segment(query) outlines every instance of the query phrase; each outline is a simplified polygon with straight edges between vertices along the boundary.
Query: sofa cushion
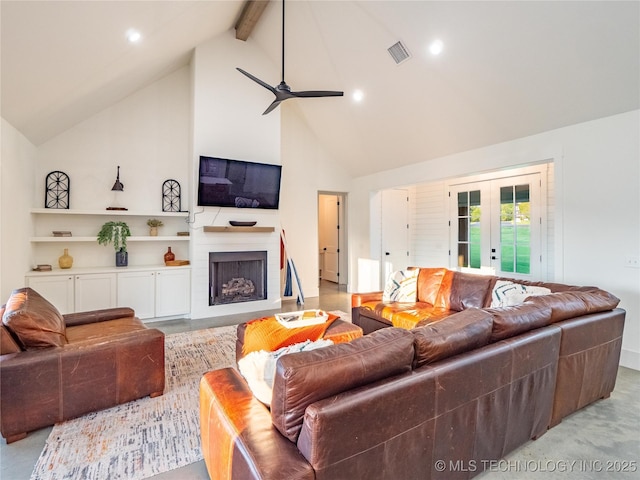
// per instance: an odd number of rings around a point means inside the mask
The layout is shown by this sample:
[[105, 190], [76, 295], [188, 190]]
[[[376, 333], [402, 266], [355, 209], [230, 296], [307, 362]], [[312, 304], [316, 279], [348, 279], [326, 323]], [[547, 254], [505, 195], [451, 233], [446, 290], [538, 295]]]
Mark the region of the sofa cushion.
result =
[[411, 370], [414, 353], [412, 333], [403, 329], [385, 328], [348, 343], [339, 344], [311, 351], [282, 356], [277, 362], [272, 395], [271, 410], [272, 422], [283, 435], [292, 441], [296, 441], [300, 431], [307, 406], [317, 401], [366, 384]]
[[26, 350], [58, 346], [62, 346], [67, 343], [65, 324], [62, 316], [56, 308], [33, 289], [28, 288], [14, 289], [6, 305], [6, 309], [2, 317], [4, 325], [10, 330], [22, 348]]
[[418, 276], [417, 295], [417, 301], [435, 305], [447, 269], [445, 268], [420, 268], [420, 272]]
[[491, 293], [497, 278], [493, 276], [473, 274], [462, 272], [454, 272], [449, 299], [449, 307], [451, 310], [460, 311], [470, 308], [480, 308], [489, 307], [491, 300]]
[[515, 336], [533, 329], [542, 327], [551, 324], [552, 309], [547, 306], [540, 306], [529, 300], [520, 305], [485, 310], [493, 316], [493, 327], [490, 342], [494, 342]]
[[555, 293], [548, 295], [530, 298], [528, 301], [538, 306], [552, 309], [551, 323], [562, 321], [571, 318], [583, 315], [611, 310], [617, 307], [620, 300], [616, 297], [608, 292], [598, 289], [594, 289], [590, 291], [582, 291], [574, 290]]
[[488, 344], [492, 331], [492, 314], [479, 309], [472, 308], [467, 310], [454, 314], [440, 321], [413, 330], [415, 354], [414, 368], [481, 347]]
[[415, 302], [417, 298], [417, 278], [420, 270], [415, 268], [410, 268], [405, 270], [400, 270], [392, 273], [386, 283], [382, 298], [383, 302]]

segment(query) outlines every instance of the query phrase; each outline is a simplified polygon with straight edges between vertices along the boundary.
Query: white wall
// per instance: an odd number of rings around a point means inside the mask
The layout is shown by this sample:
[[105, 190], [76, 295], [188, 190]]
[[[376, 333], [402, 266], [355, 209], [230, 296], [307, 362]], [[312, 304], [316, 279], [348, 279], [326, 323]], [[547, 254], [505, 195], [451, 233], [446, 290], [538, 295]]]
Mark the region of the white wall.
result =
[[[596, 285], [613, 293], [621, 299], [620, 306], [628, 310], [621, 363], [640, 370], [640, 269], [625, 267], [626, 257], [640, 258], [640, 111], [626, 113], [567, 127], [512, 141], [355, 179], [349, 206], [357, 212], [368, 212], [370, 198], [375, 191], [396, 186], [436, 182], [465, 175], [530, 164], [546, 160], [554, 161], [554, 196], [555, 200], [553, 232], [554, 236], [555, 280], [571, 284]], [[360, 260], [371, 258], [368, 217], [351, 215], [350, 235], [352, 278], [357, 275], [355, 268]], [[358, 285], [356, 278], [350, 284]]]
[[[318, 273], [319, 269], [318, 254], [318, 192], [348, 192], [351, 179], [333, 159], [328, 151], [321, 146], [314, 134], [310, 131], [295, 102], [305, 100], [293, 100], [288, 103], [281, 104], [282, 112], [282, 144], [283, 172], [280, 215], [282, 227], [285, 231], [290, 254], [302, 279], [303, 289], [305, 297], [314, 297], [319, 295]], [[348, 206], [350, 200], [347, 194], [346, 202]], [[348, 228], [349, 218], [344, 226]]]
[[[176, 179], [182, 187], [182, 209], [188, 209], [190, 170], [189, 150], [191, 113], [190, 72], [189, 67], [183, 67], [135, 93], [39, 146], [37, 150], [37, 164], [34, 174], [35, 188], [29, 200], [29, 207], [44, 207], [45, 175], [54, 170], [62, 170], [70, 176], [70, 208], [78, 210], [104, 210], [116, 202], [132, 211], [147, 212], [162, 212], [162, 183], [168, 179]], [[114, 266], [114, 251], [111, 246], [97, 248], [93, 244], [73, 243], [68, 245], [54, 244], [39, 244], [33, 263], [47, 263], [55, 266], [64, 246], [69, 246], [69, 252], [74, 258], [74, 267]], [[188, 258], [187, 241], [177, 244], [153, 243], [128, 243], [129, 265], [161, 264], [164, 253], [170, 245], [177, 258]], [[114, 218], [109, 216], [89, 220], [85, 217], [38, 216], [39, 230], [49, 226], [61, 230], [69, 229], [76, 235], [97, 235], [101, 224]], [[133, 235], [147, 235], [146, 218], [125, 217]], [[187, 225], [177, 219], [161, 228], [160, 235], [175, 234], [175, 230], [187, 230]], [[115, 180], [118, 166], [120, 164], [120, 180], [125, 185], [117, 200], [111, 189]], [[51, 232], [38, 231], [41, 236]]]
[[27, 140], [22, 134], [2, 118], [1, 123], [0, 186], [0, 304], [4, 304], [12, 290], [24, 286], [24, 274], [31, 266], [31, 245], [29, 241], [32, 230], [31, 217], [29, 213], [35, 189], [33, 175], [36, 159], [36, 147]]

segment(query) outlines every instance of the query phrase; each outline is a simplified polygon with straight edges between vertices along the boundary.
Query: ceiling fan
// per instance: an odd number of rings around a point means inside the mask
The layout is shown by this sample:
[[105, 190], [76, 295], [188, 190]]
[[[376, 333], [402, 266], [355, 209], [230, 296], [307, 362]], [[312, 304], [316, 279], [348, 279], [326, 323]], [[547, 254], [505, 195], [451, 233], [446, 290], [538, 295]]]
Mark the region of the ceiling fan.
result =
[[270, 85], [244, 70], [238, 67], [237, 70], [255, 82], [259, 84], [274, 94], [276, 98], [263, 113], [264, 116], [273, 110], [283, 101], [292, 98], [311, 98], [339, 96], [343, 96], [343, 91], [292, 91], [290, 87], [285, 81], [285, 1], [282, 1], [282, 79], [280, 83], [274, 87]]

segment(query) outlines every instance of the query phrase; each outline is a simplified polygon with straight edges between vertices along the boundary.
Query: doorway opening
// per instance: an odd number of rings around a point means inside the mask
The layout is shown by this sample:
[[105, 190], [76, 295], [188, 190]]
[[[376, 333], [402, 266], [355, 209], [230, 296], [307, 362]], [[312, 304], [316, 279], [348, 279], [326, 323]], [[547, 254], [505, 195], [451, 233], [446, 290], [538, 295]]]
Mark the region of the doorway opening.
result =
[[318, 263], [319, 283], [325, 290], [333, 287], [338, 291], [345, 290], [348, 282], [346, 232], [346, 193], [338, 192], [318, 192]]

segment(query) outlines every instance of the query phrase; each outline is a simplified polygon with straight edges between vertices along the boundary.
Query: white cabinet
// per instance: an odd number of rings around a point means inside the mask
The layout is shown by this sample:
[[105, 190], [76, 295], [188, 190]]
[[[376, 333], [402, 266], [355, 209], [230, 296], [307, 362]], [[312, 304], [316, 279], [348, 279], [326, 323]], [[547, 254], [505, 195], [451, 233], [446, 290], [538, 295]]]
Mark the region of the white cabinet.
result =
[[155, 285], [156, 271], [128, 271], [117, 274], [117, 306], [133, 308], [137, 316], [142, 319], [153, 318], [155, 315]]
[[89, 274], [75, 275], [75, 294], [74, 307], [76, 312], [79, 312], [111, 308], [116, 306], [116, 275], [113, 273], [97, 273], [95, 274]]
[[25, 284], [37, 292], [50, 302], [63, 314], [74, 312], [74, 276], [69, 274], [67, 275], [44, 275], [31, 277], [27, 276]]
[[156, 317], [184, 314], [190, 312], [190, 269], [165, 269], [156, 273], [156, 299], [155, 303], [156, 311]]
[[157, 266], [117, 268], [72, 269], [69, 273], [54, 270], [53, 272], [28, 272], [24, 283], [35, 290], [56, 306], [62, 314], [116, 307], [132, 307], [140, 319], [184, 315], [188, 315], [190, 311], [190, 284], [191, 268], [182, 266], [172, 267], [165, 267]]

